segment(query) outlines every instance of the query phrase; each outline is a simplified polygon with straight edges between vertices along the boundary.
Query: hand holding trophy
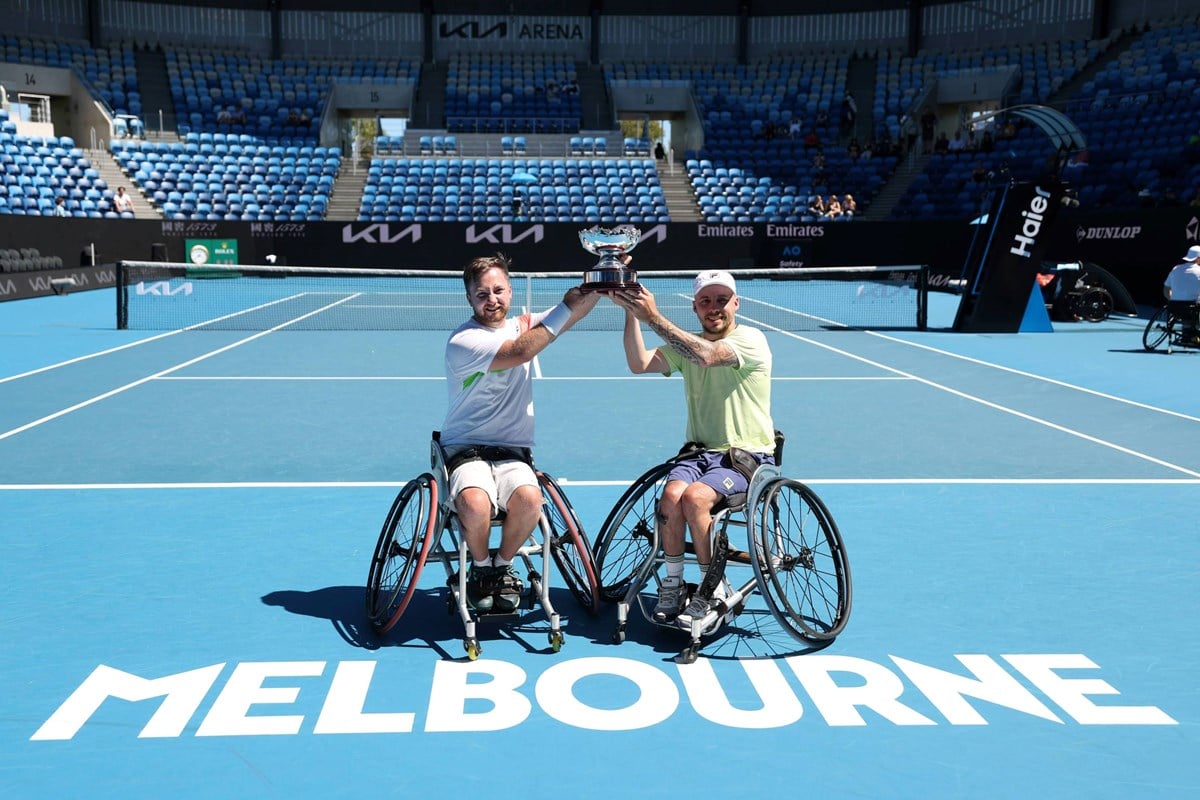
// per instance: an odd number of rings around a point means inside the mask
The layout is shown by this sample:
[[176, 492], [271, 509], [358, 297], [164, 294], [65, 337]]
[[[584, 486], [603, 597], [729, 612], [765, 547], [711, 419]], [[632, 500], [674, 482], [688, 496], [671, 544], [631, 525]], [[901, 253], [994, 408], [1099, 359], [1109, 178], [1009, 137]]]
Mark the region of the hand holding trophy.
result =
[[599, 263], [584, 273], [581, 290], [585, 292], [604, 292], [618, 289], [641, 290], [636, 271], [628, 268], [622, 262], [621, 257], [636, 247], [641, 237], [641, 230], [630, 225], [622, 225], [615, 228], [592, 227], [579, 232], [581, 244], [585, 250], [600, 257]]

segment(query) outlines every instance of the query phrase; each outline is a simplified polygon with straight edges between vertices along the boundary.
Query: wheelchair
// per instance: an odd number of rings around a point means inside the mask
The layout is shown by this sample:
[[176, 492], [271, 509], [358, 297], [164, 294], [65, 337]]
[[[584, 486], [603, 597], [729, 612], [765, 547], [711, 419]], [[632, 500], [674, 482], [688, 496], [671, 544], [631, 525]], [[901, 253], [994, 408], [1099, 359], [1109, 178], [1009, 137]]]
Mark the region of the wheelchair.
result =
[[1110, 316], [1114, 307], [1114, 300], [1109, 291], [1093, 279], [1092, 275], [1086, 271], [1079, 271], [1072, 280], [1067, 277], [1069, 270], [1061, 270], [1054, 273], [1054, 280], [1045, 287], [1044, 295], [1049, 294], [1048, 302], [1052, 319], [1060, 321], [1074, 321], [1101, 322]]
[[1165, 344], [1167, 353], [1171, 353], [1176, 349], [1200, 349], [1200, 303], [1169, 303], [1157, 311], [1147, 324], [1143, 334], [1143, 345], [1145, 350], [1153, 352]]
[[[552, 651], [558, 652], [564, 642], [559, 615], [551, 603], [548, 576], [552, 559], [574, 599], [589, 613], [599, 609], [599, 590], [592, 549], [578, 518], [560, 486], [550, 475], [534, 468], [543, 494], [543, 509], [536, 528], [519, 550], [514, 561], [523, 565], [527, 574], [526, 589], [519, 606], [514, 612], [479, 612], [468, 605], [466, 587], [470, 556], [448, 488], [447, 460], [437, 431], [431, 443], [431, 470], [409, 481], [397, 495], [387, 515], [372, 557], [366, 588], [366, 612], [371, 625], [379, 636], [388, 633], [398, 622], [418, 590], [424, 568], [431, 560], [440, 561], [445, 569], [448, 613], [457, 613], [464, 626], [463, 645], [469, 659], [474, 661], [483, 653], [475, 628], [482, 617], [512, 616], [538, 603], [551, 623], [548, 638]], [[502, 512], [491, 521], [493, 531], [503, 524]]]
[[[833, 640], [846, 626], [852, 605], [851, 573], [841, 535], [828, 508], [811, 488], [796, 480], [784, 477], [777, 465], [760, 465], [751, 478], [747, 493], [723, 500], [714, 510], [709, 533], [713, 556], [705, 581], [698, 587], [689, 584], [689, 595], [701, 590], [708, 597], [719, 582], [726, 597], [714, 603], [706, 616], [694, 620], [683, 630], [674, 621], [657, 623], [647, 603], [653, 603], [663, 579], [659, 574], [664, 562], [656, 509], [669, 472], [682, 454], [647, 471], [632, 484], [610, 511], [596, 539], [595, 558], [601, 598], [617, 604], [618, 620], [611, 639], [616, 645], [625, 641], [629, 611], [635, 604], [649, 623], [688, 632], [690, 640], [677, 659], [684, 664], [696, 661], [704, 638], [712, 635], [744, 609], [747, 599], [756, 591], [762, 592], [771, 615], [794, 638], [805, 643], [824, 645]], [[745, 530], [748, 550], [730, 547], [730, 530]], [[777, 433], [776, 462], [781, 463], [783, 437]], [[685, 558], [695, 559], [694, 548], [690, 540], [685, 543]], [[642, 592], [653, 581], [655, 593]]]

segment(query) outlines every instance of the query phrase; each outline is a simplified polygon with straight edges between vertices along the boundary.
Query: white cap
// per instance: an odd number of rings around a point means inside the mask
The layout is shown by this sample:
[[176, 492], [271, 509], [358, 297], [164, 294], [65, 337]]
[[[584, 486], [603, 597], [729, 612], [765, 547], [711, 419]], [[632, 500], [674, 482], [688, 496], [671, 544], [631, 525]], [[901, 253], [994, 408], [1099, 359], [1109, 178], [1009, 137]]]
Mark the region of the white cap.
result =
[[711, 285], [718, 285], [726, 287], [736, 295], [736, 284], [732, 275], [729, 272], [713, 270], [700, 273], [694, 280], [693, 289], [693, 298], [697, 295], [705, 288]]
[[1200, 245], [1192, 245], [1183, 260], [1192, 261], [1200, 259]]

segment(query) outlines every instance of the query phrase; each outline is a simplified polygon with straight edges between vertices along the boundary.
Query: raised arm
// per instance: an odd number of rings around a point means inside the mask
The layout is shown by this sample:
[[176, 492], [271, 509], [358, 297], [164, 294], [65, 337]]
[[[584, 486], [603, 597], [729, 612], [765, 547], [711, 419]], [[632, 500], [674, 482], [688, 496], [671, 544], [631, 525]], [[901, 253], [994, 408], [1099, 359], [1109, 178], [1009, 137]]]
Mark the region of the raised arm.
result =
[[653, 296], [647, 289], [640, 292], [620, 290], [612, 294], [614, 301], [627, 311], [625, 334], [626, 355], [631, 371], [638, 373], [652, 371], [667, 372], [666, 361], [655, 351], [647, 351], [643, 345], [639, 326], [631, 318], [644, 322], [662, 338], [664, 342], [687, 360], [702, 367], [725, 366], [737, 366], [738, 360], [737, 355], [730, 346], [721, 340], [711, 341], [681, 329], [660, 313]]
[[[530, 361], [558, 337], [593, 309], [599, 298], [598, 294], [581, 292], [578, 287], [572, 287], [565, 295], [562, 303], [557, 306], [539, 323], [523, 329], [517, 339], [503, 343], [491, 363], [490, 370], [508, 369]], [[523, 328], [529, 325], [526, 315], [522, 320]]]

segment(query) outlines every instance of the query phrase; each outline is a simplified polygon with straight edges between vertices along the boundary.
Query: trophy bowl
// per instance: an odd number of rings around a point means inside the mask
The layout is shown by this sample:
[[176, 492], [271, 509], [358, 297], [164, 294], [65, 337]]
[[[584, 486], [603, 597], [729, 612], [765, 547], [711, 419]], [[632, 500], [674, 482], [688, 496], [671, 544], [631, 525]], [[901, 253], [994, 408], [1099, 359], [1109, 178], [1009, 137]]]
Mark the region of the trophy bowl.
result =
[[596, 226], [578, 232], [583, 249], [601, 258], [596, 265], [584, 273], [581, 289], [585, 292], [625, 289], [641, 290], [636, 271], [629, 268], [622, 263], [621, 256], [635, 248], [641, 238], [641, 230], [630, 225], [622, 225], [615, 228], [608, 228]]

